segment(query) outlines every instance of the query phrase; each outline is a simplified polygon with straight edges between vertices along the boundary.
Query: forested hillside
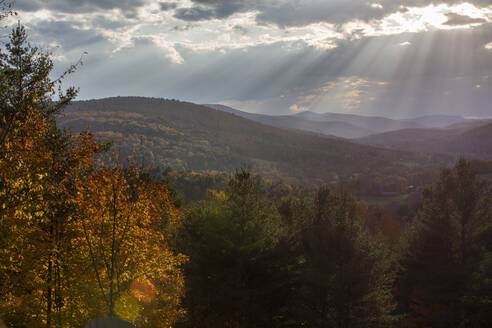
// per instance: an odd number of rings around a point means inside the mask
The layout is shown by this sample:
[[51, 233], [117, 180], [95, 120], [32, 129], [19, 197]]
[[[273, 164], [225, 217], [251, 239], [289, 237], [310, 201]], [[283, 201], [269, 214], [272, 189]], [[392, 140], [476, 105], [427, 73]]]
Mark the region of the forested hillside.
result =
[[391, 149], [406, 150], [416, 152], [441, 153], [451, 155], [465, 155], [474, 158], [488, 160], [492, 159], [492, 128], [492, 124], [489, 120], [477, 121], [473, 122], [457, 124], [451, 126], [445, 129], [407, 129], [379, 134], [374, 135], [354, 140], [358, 143], [381, 147], [386, 147]]
[[269, 178], [281, 178], [297, 184], [309, 184], [333, 181], [356, 174], [405, 174], [425, 168], [437, 167], [449, 160], [442, 156], [412, 154], [408, 152], [387, 150], [361, 145], [338, 139], [332, 139], [271, 127], [230, 114], [199, 105], [172, 100], [130, 97], [119, 97], [99, 100], [74, 102], [58, 120], [61, 125], [77, 131], [88, 128], [100, 137], [117, 140], [115, 148], [123, 158], [130, 155], [135, 150], [134, 158], [139, 164], [169, 166], [178, 169], [183, 168], [200, 171], [210, 170], [229, 171], [242, 166], [250, 166], [256, 171]]

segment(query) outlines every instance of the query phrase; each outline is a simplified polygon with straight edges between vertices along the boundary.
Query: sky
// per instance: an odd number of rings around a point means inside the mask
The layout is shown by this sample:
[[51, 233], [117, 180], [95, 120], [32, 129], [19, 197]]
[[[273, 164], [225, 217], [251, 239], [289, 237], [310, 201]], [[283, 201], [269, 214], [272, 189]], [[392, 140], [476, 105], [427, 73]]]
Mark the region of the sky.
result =
[[52, 53], [57, 74], [82, 57], [83, 65], [67, 79], [67, 84], [80, 87], [79, 99], [90, 99], [114, 96], [144, 96], [177, 99], [201, 103], [221, 103], [244, 111], [276, 115], [293, 114], [304, 111], [346, 113], [404, 118], [432, 114], [454, 114], [473, 117], [492, 117], [492, 0], [470, 0], [466, 2], [451, 0], [159, 0], [16, 0], [14, 6], [19, 15], [9, 19], [12, 25], [18, 20], [28, 28], [31, 42]]

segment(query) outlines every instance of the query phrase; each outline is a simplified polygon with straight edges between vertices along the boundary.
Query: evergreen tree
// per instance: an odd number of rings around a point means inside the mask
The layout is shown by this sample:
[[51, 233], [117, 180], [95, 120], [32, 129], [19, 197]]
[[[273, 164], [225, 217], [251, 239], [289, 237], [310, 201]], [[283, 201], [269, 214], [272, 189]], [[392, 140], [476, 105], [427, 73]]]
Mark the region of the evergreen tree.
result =
[[483, 292], [490, 289], [489, 279], [484, 277], [490, 274], [490, 246], [488, 241], [492, 217], [492, 205], [490, 190], [486, 183], [478, 178], [468, 161], [462, 158], [457, 163], [453, 169], [443, 169], [437, 182], [423, 193], [423, 205], [405, 239], [405, 244], [401, 258], [397, 289], [400, 312], [408, 314], [408, 325], [419, 327], [482, 327], [490, 318], [490, 312], [484, 309], [492, 303], [491, 294]]
[[362, 220], [357, 216], [356, 203], [346, 191], [340, 190], [335, 193], [324, 187], [318, 190], [304, 229], [301, 234], [304, 257], [303, 272], [303, 284], [299, 292], [301, 313], [304, 323], [311, 327], [389, 327], [393, 320], [391, 313], [393, 306], [391, 291], [393, 279], [391, 256], [383, 240], [370, 234], [364, 227]]
[[259, 196], [259, 181], [246, 171], [239, 171], [231, 179], [225, 193], [210, 191], [209, 197], [189, 213], [181, 237], [184, 252], [192, 259], [185, 270], [188, 288], [186, 300], [189, 313], [188, 325], [206, 327], [271, 327], [283, 297], [282, 272], [276, 260], [279, 245], [284, 233], [278, 212], [272, 205]]
[[[0, 54], [0, 114], [0, 151], [4, 153], [8, 138], [12, 139], [20, 133], [19, 125], [28, 120], [35, 111], [39, 112], [40, 117], [46, 120], [51, 124], [55, 124], [55, 115], [74, 99], [77, 93], [76, 89], [72, 87], [63, 92], [61, 88], [61, 83], [64, 77], [74, 71], [78, 64], [72, 65], [58, 78], [53, 80], [50, 76], [53, 68], [53, 63], [49, 54], [45, 53], [28, 43], [25, 28], [19, 24], [11, 33], [10, 40], [5, 46], [6, 52]], [[56, 102], [52, 99], [57, 93], [59, 98]]]

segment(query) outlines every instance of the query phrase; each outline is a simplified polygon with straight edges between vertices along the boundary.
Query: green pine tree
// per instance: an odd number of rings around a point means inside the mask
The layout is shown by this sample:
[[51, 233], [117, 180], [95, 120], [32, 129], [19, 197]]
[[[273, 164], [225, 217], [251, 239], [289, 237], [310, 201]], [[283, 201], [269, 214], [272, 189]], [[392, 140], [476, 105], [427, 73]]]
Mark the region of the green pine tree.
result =
[[324, 186], [318, 190], [303, 229], [300, 234], [304, 257], [302, 268], [303, 275], [299, 295], [299, 312], [303, 323], [311, 327], [389, 327], [394, 319], [391, 313], [393, 306], [391, 291], [393, 280], [392, 258], [382, 238], [373, 235], [364, 227], [364, 223], [357, 215], [356, 202], [344, 189], [334, 192]]
[[400, 261], [400, 268], [397, 282], [397, 292], [400, 312], [408, 314], [407, 322], [408, 326], [423, 327], [481, 327], [491, 316], [485, 308], [491, 304], [492, 298], [490, 293], [484, 293], [484, 289], [490, 290], [490, 267], [490, 247], [489, 243], [492, 214], [492, 205], [490, 187], [476, 175], [470, 163], [462, 157], [452, 169], [443, 169], [437, 182], [423, 193], [423, 205], [404, 239], [403, 252]]
[[284, 231], [278, 212], [271, 204], [260, 197], [259, 181], [248, 172], [243, 170], [236, 173], [231, 179], [225, 193], [211, 191], [208, 197], [189, 213], [184, 230], [181, 235], [181, 243], [183, 250], [191, 259], [185, 270], [188, 289], [186, 303], [189, 312], [188, 326], [215, 327], [248, 327], [271, 326], [278, 309], [278, 302], [283, 302], [282, 269], [278, 267], [276, 259]]

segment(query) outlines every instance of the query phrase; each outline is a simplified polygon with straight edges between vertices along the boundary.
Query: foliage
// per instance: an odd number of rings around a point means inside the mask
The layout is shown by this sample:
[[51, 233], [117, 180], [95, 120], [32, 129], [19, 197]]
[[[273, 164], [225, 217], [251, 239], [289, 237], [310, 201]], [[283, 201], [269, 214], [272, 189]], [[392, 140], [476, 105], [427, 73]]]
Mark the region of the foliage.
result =
[[444, 327], [457, 326], [480, 327], [490, 321], [490, 293], [490, 272], [490, 231], [492, 216], [492, 207], [490, 187], [477, 177], [469, 162], [461, 158], [453, 169], [443, 169], [439, 180], [424, 192], [424, 203], [405, 239], [405, 244], [400, 263], [401, 267], [397, 284], [400, 307], [400, 311], [409, 315], [408, 326]]
[[20, 25], [12, 31], [10, 42], [6, 46], [6, 53], [1, 53], [0, 70], [2, 84], [0, 88], [0, 135], [1, 141], [0, 156], [0, 201], [2, 205], [0, 220], [2, 235], [0, 242], [1, 265], [0, 270], [2, 276], [0, 309], [8, 313], [8, 321], [15, 321], [17, 326], [27, 325], [33, 327], [51, 323], [54, 311], [61, 318], [58, 309], [68, 304], [65, 281], [71, 274], [64, 270], [68, 256], [64, 236], [71, 233], [65, 226], [67, 214], [71, 206], [69, 176], [85, 164], [85, 158], [92, 156], [96, 146], [83, 136], [76, 142], [72, 142], [67, 134], [56, 127], [54, 116], [75, 94], [75, 89], [70, 89], [65, 93], [59, 92], [60, 102], [52, 102], [51, 97], [60, 81], [51, 81], [49, 75], [53, 65], [49, 57], [27, 43], [25, 29]]
[[192, 258], [185, 270], [188, 287], [186, 302], [189, 311], [188, 326], [217, 327], [240, 327], [265, 326], [273, 321], [282, 296], [282, 280], [277, 278], [283, 273], [277, 267], [276, 253], [284, 235], [284, 230], [278, 213], [272, 205], [259, 197], [259, 181], [246, 171], [239, 171], [230, 180], [225, 192], [210, 191], [209, 196], [189, 212], [181, 234], [181, 243], [184, 250]]
[[389, 327], [394, 319], [391, 313], [393, 306], [391, 291], [393, 279], [392, 258], [386, 245], [379, 236], [371, 234], [364, 226], [364, 222], [358, 211], [357, 204], [343, 188], [335, 192], [323, 186], [314, 197], [313, 205], [304, 207], [299, 237], [302, 257], [300, 287], [297, 292], [298, 302], [296, 312], [302, 323], [312, 327]]
[[[82, 236], [77, 247], [80, 253], [80, 257], [84, 263], [89, 263], [93, 269], [90, 274], [98, 286], [106, 307], [106, 314], [110, 317], [115, 316], [115, 306], [118, 300], [122, 302], [129, 297], [124, 292], [130, 290], [133, 296], [142, 303], [141, 316], [133, 317], [134, 321], [139, 321], [149, 324], [149, 319], [167, 326], [171, 324], [183, 313], [179, 308], [183, 279], [179, 268], [186, 258], [181, 255], [175, 256], [169, 239], [180, 220], [180, 214], [169, 200], [167, 190], [161, 185], [147, 184], [142, 182], [132, 187], [124, 171], [116, 167], [100, 168], [83, 179], [77, 179], [76, 186], [77, 219], [75, 223]], [[138, 180], [138, 170], [134, 173]]]
[[182, 246], [191, 259], [185, 270], [188, 285], [186, 301], [189, 312], [187, 326], [226, 327], [276, 326], [345, 327], [386, 327], [393, 322], [391, 289], [393, 280], [392, 258], [383, 239], [370, 233], [365, 227], [355, 202], [347, 192], [332, 192], [327, 188], [320, 189], [310, 204], [308, 198], [294, 194], [278, 203], [275, 197], [265, 195], [259, 198], [260, 181], [256, 180], [246, 171], [239, 171], [232, 177], [225, 192], [210, 191], [209, 196], [190, 211], [180, 238]]
[[[98, 292], [107, 293], [94, 278], [94, 272], [98, 272], [100, 263], [89, 258], [86, 251], [92, 240], [99, 238], [103, 247], [107, 237], [103, 230], [95, 237], [95, 224], [107, 217], [94, 217], [93, 204], [104, 213], [109, 187], [103, 182], [117, 178], [121, 188], [114, 203], [122, 207], [122, 214], [130, 214], [132, 226], [126, 225], [125, 239], [115, 233], [113, 240], [118, 240], [118, 253], [111, 260], [124, 265], [114, 266], [125, 285], [111, 299], [110, 305], [118, 304], [119, 315], [126, 316], [136, 309], [129, 304], [138, 304], [138, 315], [130, 318], [147, 326], [172, 325], [182, 313], [179, 300], [183, 289], [182, 275], [178, 267], [184, 258], [175, 254], [171, 241], [172, 231], [179, 222], [179, 214], [174, 208], [164, 185], [138, 183], [130, 186], [121, 176], [121, 171], [99, 168], [95, 156], [108, 147], [97, 143], [90, 133], [82, 132], [77, 138], [57, 127], [55, 117], [77, 93], [73, 87], [64, 92], [59, 88], [62, 78], [77, 67], [72, 65], [58, 80], [51, 80], [50, 75], [53, 65], [50, 57], [28, 43], [24, 28], [20, 25], [12, 31], [10, 40], [0, 58], [0, 237], [0, 310], [8, 327], [65, 327], [82, 326], [91, 319], [103, 315], [105, 297], [98, 296]], [[154, 288], [152, 301], [145, 297], [138, 284], [130, 285], [137, 278]], [[132, 256], [125, 262], [119, 255]], [[84, 191], [92, 193], [90, 198], [85, 197]], [[58, 94], [60, 100], [51, 99]]]

